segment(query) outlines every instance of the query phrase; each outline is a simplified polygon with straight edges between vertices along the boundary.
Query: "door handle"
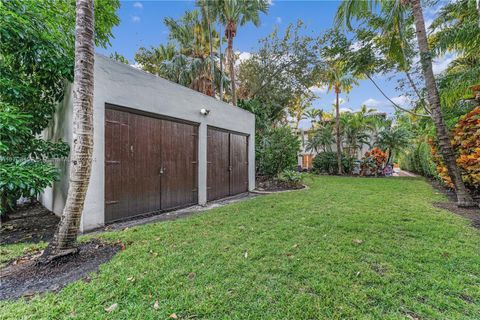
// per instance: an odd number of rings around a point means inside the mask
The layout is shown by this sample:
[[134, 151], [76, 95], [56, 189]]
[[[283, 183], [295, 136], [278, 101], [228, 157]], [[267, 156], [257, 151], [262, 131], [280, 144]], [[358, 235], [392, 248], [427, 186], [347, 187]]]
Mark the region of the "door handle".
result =
[[160, 173], [160, 175], [164, 173], [164, 169], [162, 166], [160, 169], [159, 175]]

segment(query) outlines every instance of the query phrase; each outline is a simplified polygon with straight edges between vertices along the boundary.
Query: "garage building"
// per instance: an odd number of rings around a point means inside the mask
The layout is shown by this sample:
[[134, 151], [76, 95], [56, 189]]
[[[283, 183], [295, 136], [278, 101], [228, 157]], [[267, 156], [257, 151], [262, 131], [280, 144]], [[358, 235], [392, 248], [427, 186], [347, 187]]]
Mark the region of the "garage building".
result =
[[[200, 93], [97, 54], [95, 64], [94, 125], [94, 145], [92, 171], [80, 228], [84, 231], [100, 227], [110, 222], [200, 204], [253, 190], [255, 186], [254, 142], [255, 138], [255, 118], [251, 113]], [[52, 126], [44, 133], [47, 138], [54, 140], [62, 139], [71, 144], [72, 130], [72, 105], [71, 86], [69, 86], [63, 102], [59, 105]], [[40, 196], [41, 203], [56, 214], [61, 215], [66, 199], [68, 187], [68, 161], [58, 164], [62, 178]]]

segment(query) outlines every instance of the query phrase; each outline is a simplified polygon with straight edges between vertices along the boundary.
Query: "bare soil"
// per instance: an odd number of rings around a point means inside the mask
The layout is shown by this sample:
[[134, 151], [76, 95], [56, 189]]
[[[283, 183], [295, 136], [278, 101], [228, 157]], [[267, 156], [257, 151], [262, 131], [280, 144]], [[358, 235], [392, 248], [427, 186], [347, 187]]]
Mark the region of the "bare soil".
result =
[[90, 279], [88, 274], [98, 270], [99, 265], [109, 261], [123, 246], [120, 244], [111, 244], [103, 242], [99, 240], [94, 240], [89, 242], [80, 244], [78, 253], [59, 258], [47, 264], [38, 263], [38, 259], [42, 252], [38, 252], [13, 260], [5, 267], [0, 270], [0, 300], [15, 299], [22, 297], [29, 297], [35, 294], [50, 291], [57, 291], [69, 283], [82, 279], [87, 281]]
[[38, 203], [31, 204], [20, 206], [17, 211], [9, 215], [9, 220], [3, 223], [0, 232], [0, 244], [11, 244], [25, 242], [36, 243], [44, 241], [45, 242], [49, 242], [53, 236], [60, 219], [54, 214]]
[[437, 202], [433, 204], [435, 207], [447, 210], [453, 213], [461, 216], [466, 218], [470, 220], [473, 227], [480, 229], [480, 207], [466, 208], [461, 208], [456, 205], [456, 197], [455, 193], [451, 190], [445, 187], [436, 180], [431, 180], [430, 182], [435, 189], [447, 196], [448, 200], [447, 202]]
[[305, 188], [306, 187], [302, 184], [293, 184], [280, 181], [277, 179], [273, 179], [265, 177], [260, 176], [256, 176], [256, 189], [260, 191], [273, 191], [271, 192], [277, 191], [296, 190]]

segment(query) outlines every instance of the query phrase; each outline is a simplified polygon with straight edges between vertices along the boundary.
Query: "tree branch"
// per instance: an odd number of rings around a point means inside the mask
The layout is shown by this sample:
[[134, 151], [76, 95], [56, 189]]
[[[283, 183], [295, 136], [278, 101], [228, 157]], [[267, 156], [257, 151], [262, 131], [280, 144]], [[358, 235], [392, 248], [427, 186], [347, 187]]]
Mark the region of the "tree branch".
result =
[[366, 76], [374, 85], [380, 92], [395, 108], [413, 115], [423, 117], [431, 117], [428, 115], [422, 114], [418, 114], [412, 111], [401, 107], [390, 99], [377, 84], [366, 72], [365, 74]]

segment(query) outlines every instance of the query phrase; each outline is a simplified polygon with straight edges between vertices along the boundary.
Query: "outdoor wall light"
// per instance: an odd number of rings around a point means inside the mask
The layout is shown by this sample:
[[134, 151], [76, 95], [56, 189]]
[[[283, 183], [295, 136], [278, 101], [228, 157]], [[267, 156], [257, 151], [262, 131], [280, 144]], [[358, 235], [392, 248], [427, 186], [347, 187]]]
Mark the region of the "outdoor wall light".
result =
[[210, 112], [210, 110], [204, 108], [203, 107], [200, 111], [201, 114], [205, 116], [209, 114]]

